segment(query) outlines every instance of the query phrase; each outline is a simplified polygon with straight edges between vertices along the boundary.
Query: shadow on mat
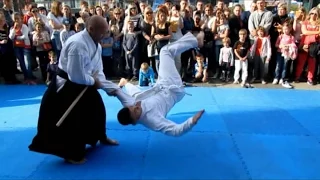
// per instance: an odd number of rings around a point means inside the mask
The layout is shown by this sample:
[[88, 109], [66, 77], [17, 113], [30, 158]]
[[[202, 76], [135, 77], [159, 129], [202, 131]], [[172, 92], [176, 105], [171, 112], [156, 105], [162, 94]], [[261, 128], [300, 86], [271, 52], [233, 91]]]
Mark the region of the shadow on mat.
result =
[[0, 95], [1, 93], [0, 100], [0, 108], [7, 107], [11, 107], [27, 105], [31, 105], [40, 103], [42, 95], [43, 95], [47, 87], [42, 85], [30, 86], [18, 85], [8, 86], [2, 85], [4, 86], [0, 86]]

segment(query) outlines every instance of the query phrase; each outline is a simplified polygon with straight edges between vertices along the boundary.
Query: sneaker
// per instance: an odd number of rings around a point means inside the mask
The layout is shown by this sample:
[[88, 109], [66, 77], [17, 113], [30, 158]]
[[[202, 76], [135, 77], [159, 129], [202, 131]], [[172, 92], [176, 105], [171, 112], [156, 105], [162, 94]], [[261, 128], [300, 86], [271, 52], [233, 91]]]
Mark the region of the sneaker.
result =
[[274, 85], [278, 84], [278, 79], [274, 79], [272, 83]]
[[253, 88], [255, 87], [250, 84], [250, 83], [246, 83], [242, 86], [245, 88]]
[[279, 84], [283, 84], [284, 83], [283, 79], [280, 79]]
[[263, 85], [267, 84], [267, 82], [263, 80], [262, 83]]
[[286, 81], [280, 84], [285, 88], [292, 89], [294, 87], [291, 85]]
[[236, 80], [232, 83], [235, 84], [239, 84], [239, 82], [240, 81]]
[[308, 80], [307, 83], [309, 85], [314, 85], [312, 81], [310, 80]]

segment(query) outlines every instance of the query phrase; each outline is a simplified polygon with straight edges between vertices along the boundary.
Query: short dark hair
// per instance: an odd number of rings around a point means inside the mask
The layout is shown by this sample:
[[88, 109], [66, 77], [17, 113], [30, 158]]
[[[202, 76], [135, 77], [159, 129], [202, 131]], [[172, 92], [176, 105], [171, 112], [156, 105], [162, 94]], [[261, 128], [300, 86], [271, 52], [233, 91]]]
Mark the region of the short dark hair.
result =
[[131, 118], [130, 111], [128, 107], [126, 107], [122, 108], [118, 113], [117, 116], [119, 123], [123, 125], [127, 125], [132, 124], [134, 120]]

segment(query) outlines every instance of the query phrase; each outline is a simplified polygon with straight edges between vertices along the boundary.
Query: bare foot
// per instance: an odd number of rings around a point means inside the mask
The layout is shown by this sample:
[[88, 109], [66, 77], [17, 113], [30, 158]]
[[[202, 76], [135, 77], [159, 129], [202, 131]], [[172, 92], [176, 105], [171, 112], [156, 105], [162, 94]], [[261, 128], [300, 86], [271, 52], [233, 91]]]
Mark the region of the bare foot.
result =
[[193, 124], [197, 124], [198, 121], [201, 117], [205, 111], [204, 109], [198, 112], [198, 113], [194, 115], [192, 121], [193, 119]]
[[65, 161], [71, 164], [80, 165], [80, 164], [84, 164], [87, 160], [85, 158], [81, 159], [83, 160], [77, 161], [70, 159], [65, 159]]
[[127, 85], [128, 80], [124, 78], [121, 78], [118, 85], [119, 87], [123, 87], [126, 83]]

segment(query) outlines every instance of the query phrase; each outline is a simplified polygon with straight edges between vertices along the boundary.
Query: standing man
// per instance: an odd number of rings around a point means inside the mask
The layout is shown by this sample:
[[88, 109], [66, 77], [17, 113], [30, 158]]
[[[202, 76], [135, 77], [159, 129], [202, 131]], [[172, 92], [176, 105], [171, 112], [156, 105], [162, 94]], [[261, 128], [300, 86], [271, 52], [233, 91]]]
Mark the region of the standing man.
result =
[[[248, 24], [249, 36], [251, 43], [252, 44], [253, 44], [255, 37], [256, 39], [258, 35], [256, 29], [260, 26], [264, 27], [265, 31], [265, 35], [268, 35], [271, 27], [272, 26], [273, 16], [272, 12], [267, 10], [265, 7], [265, 0], [257, 0], [256, 2], [257, 10], [253, 12], [252, 11], [250, 17], [249, 15]], [[254, 63], [257, 63], [249, 61], [248, 66], [248, 78], [251, 79], [251, 83], [253, 83], [258, 78], [256, 74], [253, 75]], [[270, 62], [265, 62], [268, 63]]]
[[[31, 144], [28, 149], [35, 152], [55, 155], [65, 159], [68, 162], [75, 164], [80, 164], [85, 162], [86, 143], [94, 147], [98, 141], [103, 144], [118, 145], [117, 141], [109, 139], [106, 135], [106, 113], [103, 101], [97, 89], [102, 89], [109, 94], [120, 88], [115, 84], [106, 80], [103, 71], [101, 56], [102, 49], [99, 43], [102, 39], [107, 31], [108, 25], [104, 18], [100, 16], [92, 16], [87, 22], [85, 30], [70, 37], [67, 41], [61, 52], [57, 75], [52, 81], [44, 95], [41, 103], [38, 122], [38, 131]], [[88, 88], [80, 99], [59, 127], [56, 124], [77, 97], [87, 86]]]

